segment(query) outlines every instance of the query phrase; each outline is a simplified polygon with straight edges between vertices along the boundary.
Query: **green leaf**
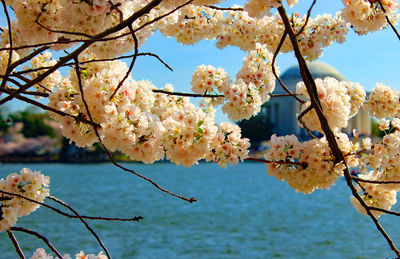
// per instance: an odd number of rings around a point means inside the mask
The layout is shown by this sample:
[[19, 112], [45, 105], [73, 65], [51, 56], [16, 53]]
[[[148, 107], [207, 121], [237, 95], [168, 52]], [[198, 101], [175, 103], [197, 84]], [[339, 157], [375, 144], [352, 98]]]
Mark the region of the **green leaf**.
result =
[[87, 70], [83, 70], [82, 69], [81, 74], [87, 78], [91, 77], [89, 75], [89, 74]]

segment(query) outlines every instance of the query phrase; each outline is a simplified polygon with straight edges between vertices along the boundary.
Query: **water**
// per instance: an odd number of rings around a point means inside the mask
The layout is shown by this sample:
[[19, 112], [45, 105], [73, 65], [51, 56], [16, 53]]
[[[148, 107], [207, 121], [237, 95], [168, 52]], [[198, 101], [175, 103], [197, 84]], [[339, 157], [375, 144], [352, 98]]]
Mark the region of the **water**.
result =
[[[51, 195], [58, 197], [68, 203], [84, 215], [131, 217], [140, 215], [145, 218], [139, 222], [118, 222], [90, 221], [89, 223], [100, 236], [114, 258], [255, 258], [376, 258], [395, 257], [393, 253], [370, 219], [354, 210], [349, 201], [350, 193], [342, 179], [329, 191], [321, 190], [309, 195], [296, 193], [285, 184], [266, 174], [264, 165], [257, 163], [245, 163], [224, 170], [213, 164], [201, 164], [190, 169], [163, 163], [154, 165], [124, 164], [128, 167], [149, 177], [168, 190], [189, 197], [196, 197], [197, 202], [190, 204], [159, 191], [147, 182], [121, 170], [110, 164], [48, 164], [0, 165], [0, 177], [4, 177], [11, 172], [18, 171], [23, 167], [39, 170], [51, 177]], [[81, 250], [96, 254], [101, 248], [78, 220], [65, 218], [45, 208], [41, 208], [32, 214], [19, 220], [16, 226], [25, 227], [36, 231], [44, 235], [63, 253], [75, 254]], [[26, 255], [31, 256], [36, 247], [45, 247], [44, 243], [19, 231], [16, 235]], [[394, 240], [400, 240], [400, 219], [392, 216], [382, 216], [381, 222]], [[5, 232], [0, 232], [0, 258], [18, 258]]]

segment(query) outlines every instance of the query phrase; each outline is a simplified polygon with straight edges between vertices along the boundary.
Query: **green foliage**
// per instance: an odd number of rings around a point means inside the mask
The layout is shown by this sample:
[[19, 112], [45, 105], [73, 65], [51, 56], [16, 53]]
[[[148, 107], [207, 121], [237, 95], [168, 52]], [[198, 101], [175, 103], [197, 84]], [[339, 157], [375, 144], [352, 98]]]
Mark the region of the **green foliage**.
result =
[[376, 119], [371, 119], [371, 135], [377, 137], [383, 137], [385, 134], [383, 130], [382, 132], [379, 128], [379, 124]]
[[273, 133], [274, 126], [269, 119], [266, 114], [261, 112], [248, 120], [242, 120], [237, 123], [241, 128], [243, 138], [244, 137], [249, 138], [251, 143], [252, 147], [256, 149], [262, 141], [267, 140]]
[[26, 110], [19, 112], [14, 113], [9, 115], [9, 117], [13, 123], [19, 122], [23, 123], [23, 127], [21, 133], [27, 138], [31, 138], [41, 136], [48, 136], [52, 138], [56, 137], [56, 133], [52, 127], [46, 124], [46, 122], [49, 118], [46, 113], [36, 113], [28, 108]]
[[9, 118], [8, 118], [0, 113], [0, 133], [6, 133], [10, 125], [10, 121]]

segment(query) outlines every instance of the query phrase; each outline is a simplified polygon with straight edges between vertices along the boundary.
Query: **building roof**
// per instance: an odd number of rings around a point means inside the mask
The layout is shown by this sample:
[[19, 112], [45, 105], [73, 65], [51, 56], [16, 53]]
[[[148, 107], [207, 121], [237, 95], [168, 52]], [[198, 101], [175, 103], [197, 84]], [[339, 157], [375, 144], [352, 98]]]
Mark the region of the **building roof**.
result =
[[[307, 63], [309, 69], [315, 80], [317, 78], [331, 77], [335, 78], [340, 81], [345, 80], [344, 76], [339, 73], [336, 69], [329, 65], [325, 63], [317, 61]], [[293, 92], [295, 92], [296, 84], [302, 80], [300, 73], [300, 69], [299, 69], [298, 65], [294, 65], [285, 71], [280, 77], [284, 84]], [[276, 93], [284, 93], [284, 90], [280, 86], [278, 82], [276, 85]]]

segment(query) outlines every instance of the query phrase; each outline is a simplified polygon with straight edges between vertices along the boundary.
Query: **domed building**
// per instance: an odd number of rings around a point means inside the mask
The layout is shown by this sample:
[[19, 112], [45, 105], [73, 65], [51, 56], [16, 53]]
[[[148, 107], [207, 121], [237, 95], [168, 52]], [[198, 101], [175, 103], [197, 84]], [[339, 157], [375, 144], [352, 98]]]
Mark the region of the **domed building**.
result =
[[[283, 135], [294, 134], [303, 140], [309, 139], [307, 132], [298, 124], [297, 116], [300, 112], [300, 108], [301, 104], [292, 97], [287, 97], [271, 98], [268, 102], [263, 105], [261, 112], [268, 118], [273, 128], [272, 131], [278, 135]], [[347, 128], [342, 131], [352, 135], [352, 129], [357, 129], [358, 134], [371, 135], [371, 120], [366, 111], [362, 107], [358, 114], [349, 121]], [[346, 80], [335, 68], [325, 63], [319, 62], [313, 62], [307, 64], [314, 79], [319, 78], [332, 77], [340, 81]], [[282, 81], [285, 85], [292, 93], [296, 93], [296, 84], [302, 80], [300, 73], [299, 67], [296, 65], [285, 71], [280, 77]], [[277, 81], [275, 88], [274, 94], [288, 94]]]

